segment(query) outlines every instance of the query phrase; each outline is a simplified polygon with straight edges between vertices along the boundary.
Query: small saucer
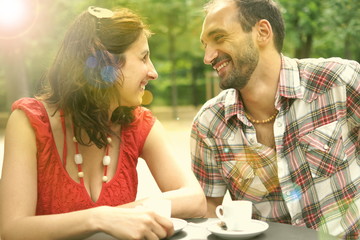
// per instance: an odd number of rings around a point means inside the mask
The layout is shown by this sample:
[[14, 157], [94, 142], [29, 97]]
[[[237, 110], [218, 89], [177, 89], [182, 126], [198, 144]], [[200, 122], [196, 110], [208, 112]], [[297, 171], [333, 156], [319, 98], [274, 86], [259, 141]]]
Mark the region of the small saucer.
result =
[[185, 227], [186, 227], [187, 223], [188, 222], [182, 219], [176, 218], [171, 218], [172, 223], [173, 221], [174, 229], [174, 234], [178, 233], [179, 232]]
[[221, 226], [219, 222], [210, 225], [207, 229], [213, 234], [225, 239], [246, 239], [251, 238], [262, 233], [268, 229], [269, 225], [265, 222], [257, 220], [252, 220], [251, 223], [247, 229], [245, 230], [234, 231], [224, 230]]

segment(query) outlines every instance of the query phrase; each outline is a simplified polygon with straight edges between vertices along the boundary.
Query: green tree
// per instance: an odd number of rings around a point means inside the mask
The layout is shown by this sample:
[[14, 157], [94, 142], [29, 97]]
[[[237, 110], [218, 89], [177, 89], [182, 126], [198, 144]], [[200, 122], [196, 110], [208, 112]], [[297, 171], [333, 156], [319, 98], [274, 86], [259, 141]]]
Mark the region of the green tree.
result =
[[[201, 1], [189, 0], [179, 0], [175, 1], [159, 0], [154, 0], [152, 1], [147, 1], [151, 8], [145, 6], [147, 5], [142, 3], [142, 12], [147, 16], [152, 27], [156, 34], [154, 37], [157, 42], [152, 45], [154, 48], [157, 60], [158, 59], [169, 62], [170, 67], [168, 76], [170, 77], [171, 83], [171, 101], [173, 109], [173, 117], [177, 119], [178, 93], [178, 85], [177, 81], [179, 73], [182, 69], [186, 72], [190, 72], [194, 65], [198, 65], [194, 60], [198, 54], [199, 48], [193, 46], [197, 44], [199, 47], [198, 35], [200, 32], [201, 26], [200, 19], [200, 10], [202, 5]], [[187, 64], [187, 59], [190, 64]], [[193, 41], [196, 39], [196, 43]]]
[[286, 46], [293, 51], [293, 55], [298, 58], [304, 58], [310, 56], [312, 51], [314, 41], [321, 28], [319, 25], [319, 21], [322, 17], [324, 0], [304, 0], [300, 1], [286, 0], [278, 0], [283, 8], [284, 20], [285, 20], [287, 37], [286, 42]]
[[300, 1], [284, 0], [278, 0], [282, 8], [286, 26], [286, 30], [285, 53], [297, 58], [316, 57], [330, 57], [335, 56], [349, 59], [360, 60], [360, 44], [356, 37], [360, 35], [360, 18], [356, 17], [360, 15], [360, 1], [356, 0], [329, 0], [325, 1], [317, 0], [304, 0]]
[[360, 42], [357, 40], [360, 35], [360, 19], [354, 16], [360, 16], [360, 1], [356, 0], [332, 0], [326, 2], [326, 14], [324, 26], [326, 35], [324, 35], [324, 39], [328, 39], [328, 50], [331, 54], [343, 57], [348, 59], [352, 59], [360, 61]]

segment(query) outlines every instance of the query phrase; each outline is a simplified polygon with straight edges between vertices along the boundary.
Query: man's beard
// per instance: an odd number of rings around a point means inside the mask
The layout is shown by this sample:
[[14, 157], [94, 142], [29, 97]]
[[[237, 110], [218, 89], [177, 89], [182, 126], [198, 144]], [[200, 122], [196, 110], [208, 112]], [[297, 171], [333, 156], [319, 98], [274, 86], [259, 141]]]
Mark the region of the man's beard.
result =
[[251, 76], [256, 68], [259, 60], [259, 54], [253, 45], [252, 41], [248, 41], [248, 46], [242, 54], [237, 55], [233, 58], [232, 63], [233, 70], [221, 79], [219, 85], [221, 89], [226, 90], [224, 89], [234, 88], [239, 90], [245, 87], [249, 80], [250, 80]]

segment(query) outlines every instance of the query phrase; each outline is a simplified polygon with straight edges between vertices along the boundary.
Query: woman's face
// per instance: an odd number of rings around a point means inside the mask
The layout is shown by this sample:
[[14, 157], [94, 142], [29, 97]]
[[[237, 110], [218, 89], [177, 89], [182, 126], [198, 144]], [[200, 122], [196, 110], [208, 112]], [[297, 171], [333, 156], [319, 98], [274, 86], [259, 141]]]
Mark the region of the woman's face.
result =
[[119, 91], [121, 96], [121, 105], [126, 106], [139, 106], [142, 102], [142, 98], [144, 94], [145, 87], [149, 81], [157, 79], [158, 75], [150, 59], [150, 52], [147, 37], [142, 33], [138, 40], [132, 44], [128, 50], [124, 53], [126, 61], [124, 65], [121, 69], [124, 79]]

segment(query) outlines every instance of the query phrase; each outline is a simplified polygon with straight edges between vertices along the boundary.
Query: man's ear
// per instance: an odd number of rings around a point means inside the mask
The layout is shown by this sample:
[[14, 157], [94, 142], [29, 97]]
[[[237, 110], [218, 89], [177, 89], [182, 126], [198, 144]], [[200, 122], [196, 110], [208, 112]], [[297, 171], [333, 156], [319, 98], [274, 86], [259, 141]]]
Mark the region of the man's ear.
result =
[[255, 26], [256, 32], [257, 34], [256, 39], [260, 47], [261, 46], [265, 46], [269, 44], [273, 38], [273, 34], [271, 25], [269, 21], [265, 19], [263, 19], [259, 21], [258, 22]]

